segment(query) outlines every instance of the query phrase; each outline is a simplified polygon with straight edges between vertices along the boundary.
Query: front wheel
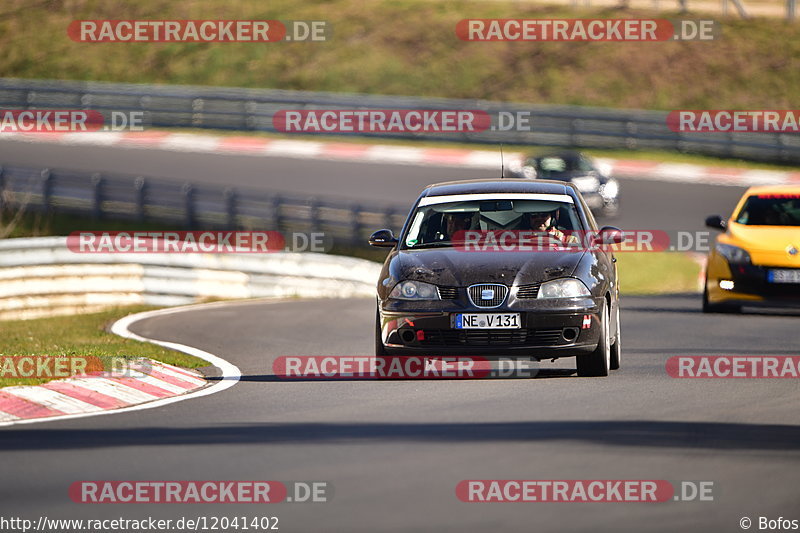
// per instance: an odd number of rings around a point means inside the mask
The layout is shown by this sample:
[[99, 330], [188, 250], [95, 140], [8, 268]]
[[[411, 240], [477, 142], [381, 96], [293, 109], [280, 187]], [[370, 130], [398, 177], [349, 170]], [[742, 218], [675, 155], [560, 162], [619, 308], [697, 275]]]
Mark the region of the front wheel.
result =
[[585, 355], [580, 355], [576, 357], [577, 367], [577, 374], [581, 377], [599, 377], [608, 376], [611, 363], [610, 328], [610, 312], [608, 304], [604, 303], [601, 312], [601, 334], [597, 347], [591, 354]]

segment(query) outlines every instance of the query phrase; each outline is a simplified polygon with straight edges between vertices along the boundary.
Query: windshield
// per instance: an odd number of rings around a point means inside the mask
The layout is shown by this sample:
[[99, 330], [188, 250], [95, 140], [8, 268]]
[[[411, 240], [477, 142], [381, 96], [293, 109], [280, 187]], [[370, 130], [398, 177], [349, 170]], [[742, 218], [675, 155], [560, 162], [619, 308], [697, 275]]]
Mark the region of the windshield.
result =
[[765, 194], [749, 196], [735, 220], [740, 224], [754, 226], [800, 226], [800, 194]]
[[587, 172], [593, 170], [592, 166], [587, 161], [580, 157], [545, 156], [534, 160], [534, 166], [540, 175], [544, 176], [552, 174], [558, 174], [566, 172], [582, 171]]
[[446, 247], [453, 246], [453, 237], [464, 231], [530, 230], [546, 232], [555, 230], [566, 231], [581, 230], [582, 226], [574, 204], [568, 202], [544, 200], [480, 200], [448, 202], [418, 207], [411, 218], [411, 223], [402, 244], [404, 248]]

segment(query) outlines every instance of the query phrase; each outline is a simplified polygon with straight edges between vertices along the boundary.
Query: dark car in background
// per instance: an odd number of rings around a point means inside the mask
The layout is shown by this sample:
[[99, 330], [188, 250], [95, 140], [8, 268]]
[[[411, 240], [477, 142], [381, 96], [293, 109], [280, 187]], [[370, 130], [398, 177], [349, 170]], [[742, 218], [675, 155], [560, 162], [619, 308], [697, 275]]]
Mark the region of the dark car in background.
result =
[[398, 238], [389, 230], [376, 231], [369, 240], [372, 246], [393, 247], [386, 259], [377, 284], [376, 355], [478, 355], [489, 358], [515, 356], [530, 360], [576, 356], [579, 376], [602, 376], [619, 367], [621, 342], [617, 269], [612, 251], [593, 246], [558, 246], [532, 251], [521, 249], [471, 249], [453, 235], [485, 235], [530, 230], [532, 222], [549, 239], [565, 242], [570, 234], [588, 235], [607, 244], [623, 242], [622, 231], [608, 226], [600, 230], [580, 193], [572, 185], [561, 182], [533, 180], [486, 179], [439, 183], [427, 187], [417, 200]]
[[522, 161], [520, 165], [510, 170], [513, 177], [533, 179], [545, 179], [569, 182], [579, 190], [589, 207], [599, 216], [612, 217], [617, 214], [619, 207], [619, 184], [617, 180], [610, 176], [608, 171], [588, 155], [575, 151], [564, 151], [555, 153], [529, 156]]

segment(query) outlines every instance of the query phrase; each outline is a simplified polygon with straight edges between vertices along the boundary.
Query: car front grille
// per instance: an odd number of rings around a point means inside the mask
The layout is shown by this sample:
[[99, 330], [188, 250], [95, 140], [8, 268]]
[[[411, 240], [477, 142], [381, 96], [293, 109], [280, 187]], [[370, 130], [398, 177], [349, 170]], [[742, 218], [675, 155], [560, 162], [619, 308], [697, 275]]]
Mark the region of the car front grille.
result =
[[519, 299], [536, 299], [538, 295], [541, 283], [535, 283], [519, 286], [517, 290], [516, 297]]
[[[486, 308], [498, 307], [503, 303], [508, 292], [508, 287], [501, 284], [478, 284], [468, 287], [468, 293], [471, 303], [477, 307]], [[491, 297], [484, 300], [485, 292], [491, 291]]]
[[533, 347], [542, 346], [552, 346], [562, 343], [568, 343], [562, 340], [562, 329], [531, 329], [497, 330], [466, 330], [444, 329], [423, 329], [424, 339], [418, 343], [422, 346], [450, 346], [454, 347], [465, 346], [529, 346]]
[[446, 300], [452, 299], [456, 299], [458, 295], [458, 287], [454, 287], [438, 286], [439, 295], [441, 299]]

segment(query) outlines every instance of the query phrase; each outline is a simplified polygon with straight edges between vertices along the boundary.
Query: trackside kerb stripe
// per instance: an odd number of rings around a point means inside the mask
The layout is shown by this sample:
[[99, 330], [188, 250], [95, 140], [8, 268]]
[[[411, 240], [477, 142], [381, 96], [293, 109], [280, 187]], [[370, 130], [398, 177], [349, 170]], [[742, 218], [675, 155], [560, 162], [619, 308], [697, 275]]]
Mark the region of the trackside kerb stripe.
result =
[[0, 405], [2, 405], [4, 411], [20, 418], [45, 417], [66, 414], [62, 412], [46, 407], [37, 403], [34, 403], [4, 391], [0, 390]]
[[[136, 404], [115, 409], [76, 414], [65, 414], [5, 393], [0, 389], [0, 427], [6, 426], [99, 416], [151, 409], [194, 398], [211, 395], [225, 390], [235, 385], [241, 377], [241, 372], [236, 366], [215, 355], [193, 347], [171, 342], [161, 341], [140, 336], [129, 330], [130, 325], [141, 320], [198, 309], [214, 308], [222, 306], [273, 303], [279, 303], [283, 300], [262, 301], [251, 300], [244, 302], [216, 302], [208, 304], [196, 304], [145, 312], [127, 316], [114, 323], [111, 328], [112, 332], [123, 337], [155, 344], [195, 356], [220, 369], [222, 376], [210, 385], [181, 395], [158, 399], [156, 397], [111, 380], [99, 378], [71, 378], [70, 382], [78, 386], [116, 398], [135, 399]], [[180, 370], [180, 374], [204, 385], [205, 381], [188, 371]], [[159, 370], [178, 372], [176, 367], [159, 363]]]
[[61, 393], [105, 409], [112, 409], [128, 405], [128, 402], [125, 402], [118, 398], [100, 393], [77, 385], [71, 382], [55, 380], [47, 383], [41, 386], [50, 389], [55, 390]]
[[72, 414], [90, 412], [99, 410], [100, 408], [96, 406], [47, 388], [35, 386], [26, 386], [22, 387], [12, 387], [4, 391], [24, 399], [63, 413]]

